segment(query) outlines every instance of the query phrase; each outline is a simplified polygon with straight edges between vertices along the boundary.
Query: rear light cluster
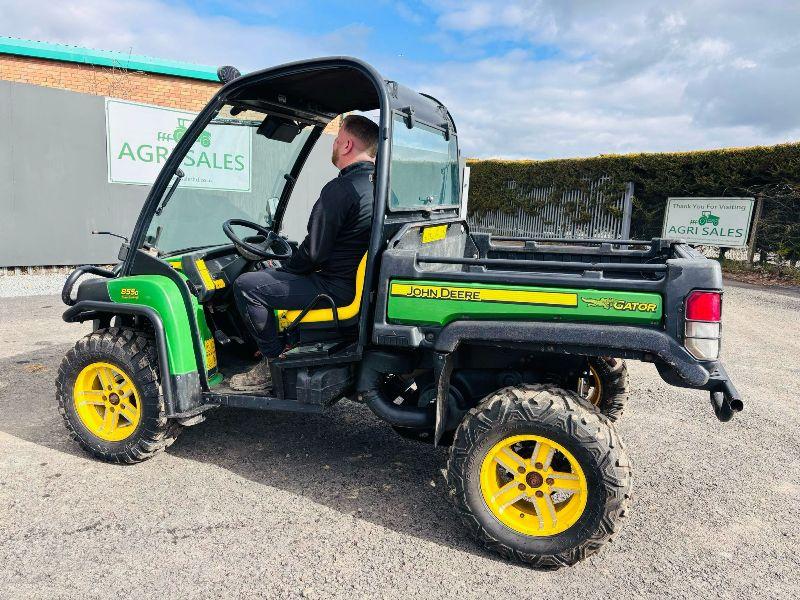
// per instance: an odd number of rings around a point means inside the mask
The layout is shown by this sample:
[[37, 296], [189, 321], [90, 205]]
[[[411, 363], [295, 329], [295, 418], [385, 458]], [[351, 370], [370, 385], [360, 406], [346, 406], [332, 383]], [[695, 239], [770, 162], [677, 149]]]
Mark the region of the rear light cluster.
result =
[[696, 358], [702, 360], [715, 360], [719, 358], [721, 330], [721, 292], [694, 291], [686, 297], [685, 312], [685, 339], [684, 344], [687, 350]]

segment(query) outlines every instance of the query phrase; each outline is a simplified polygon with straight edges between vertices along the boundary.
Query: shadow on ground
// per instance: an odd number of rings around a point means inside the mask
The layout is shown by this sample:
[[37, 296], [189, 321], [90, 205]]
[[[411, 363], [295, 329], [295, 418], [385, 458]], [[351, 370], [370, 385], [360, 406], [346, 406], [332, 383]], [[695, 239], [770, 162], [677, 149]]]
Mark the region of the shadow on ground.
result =
[[[500, 561], [495, 555], [484, 552], [468, 535], [449, 501], [442, 472], [446, 464], [446, 450], [403, 439], [362, 405], [343, 400], [326, 415], [315, 415], [223, 409], [210, 411], [205, 422], [185, 430], [167, 453], [173, 456], [218, 466], [252, 481], [284, 490], [336, 510], [407, 535]], [[58, 345], [0, 360], [0, 431], [30, 442], [71, 455], [85, 457], [83, 451], [70, 439], [57, 411], [54, 396], [54, 381], [60, 361], [71, 345]], [[132, 480], [139, 469], [158, 468], [157, 458], [129, 468]]]

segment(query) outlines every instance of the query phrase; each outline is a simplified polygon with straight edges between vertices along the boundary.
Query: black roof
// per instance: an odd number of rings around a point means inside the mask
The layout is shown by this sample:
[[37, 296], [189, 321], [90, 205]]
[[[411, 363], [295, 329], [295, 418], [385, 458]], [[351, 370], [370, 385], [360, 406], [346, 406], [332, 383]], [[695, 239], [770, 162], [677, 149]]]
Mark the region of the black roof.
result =
[[340, 114], [354, 110], [365, 111], [379, 109], [383, 103], [391, 110], [400, 110], [407, 114], [411, 110], [415, 119], [434, 125], [443, 127], [446, 123], [455, 132], [455, 126], [446, 108], [436, 99], [414, 91], [393, 81], [386, 80], [370, 65], [358, 59], [350, 57], [326, 57], [290, 63], [254, 72], [238, 78], [224, 86], [219, 94], [222, 99], [231, 103], [271, 109], [314, 121], [326, 122]]

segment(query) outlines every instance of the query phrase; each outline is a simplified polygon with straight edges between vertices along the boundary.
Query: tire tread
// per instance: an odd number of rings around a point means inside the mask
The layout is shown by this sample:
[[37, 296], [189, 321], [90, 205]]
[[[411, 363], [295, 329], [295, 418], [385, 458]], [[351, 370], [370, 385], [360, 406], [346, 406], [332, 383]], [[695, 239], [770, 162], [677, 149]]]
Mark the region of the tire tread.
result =
[[[150, 458], [173, 443], [182, 430], [181, 426], [166, 417], [163, 397], [159, 380], [157, 353], [153, 341], [140, 332], [131, 328], [112, 327], [94, 331], [78, 341], [74, 347], [67, 352], [59, 368], [56, 380], [56, 398], [59, 412], [70, 435], [85, 451], [95, 457], [112, 463], [133, 464]], [[76, 430], [67, 413], [66, 403], [71, 402], [72, 392], [68, 388], [67, 383], [79, 368], [81, 357], [99, 361], [111, 358], [120, 363], [134, 375], [142, 403], [155, 402], [158, 408], [156, 419], [150, 423], [142, 422], [131, 443], [122, 445], [119, 450], [111, 451]]]
[[[447, 461], [446, 476], [451, 500], [470, 533], [485, 546], [508, 559], [526, 563], [537, 568], [552, 569], [575, 564], [596, 552], [613, 538], [626, 514], [631, 496], [631, 466], [623, 443], [611, 421], [594, 406], [576, 393], [549, 384], [524, 384], [519, 386], [503, 388], [488, 396], [477, 406], [468, 412], [458, 429]], [[549, 554], [530, 554], [515, 548], [506, 541], [495, 538], [481, 523], [469, 505], [464, 474], [468, 458], [482, 437], [491, 430], [520, 420], [533, 421], [557, 427], [580, 441], [592, 454], [600, 467], [602, 484], [606, 498], [600, 523], [594, 533], [567, 551]]]

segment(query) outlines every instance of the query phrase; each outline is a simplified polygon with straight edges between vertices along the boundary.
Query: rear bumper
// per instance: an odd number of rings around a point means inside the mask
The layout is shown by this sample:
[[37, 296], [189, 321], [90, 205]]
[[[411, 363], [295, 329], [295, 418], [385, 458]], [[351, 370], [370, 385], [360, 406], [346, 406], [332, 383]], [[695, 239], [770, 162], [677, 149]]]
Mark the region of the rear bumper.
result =
[[710, 392], [715, 414], [725, 422], [744, 407], [741, 397], [731, 381], [721, 361], [697, 361], [677, 341], [662, 330], [643, 327], [597, 324], [552, 322], [478, 321], [456, 321], [442, 328], [433, 344], [433, 350], [442, 353], [452, 353], [462, 343], [486, 345], [510, 345], [528, 347], [535, 351], [593, 356], [611, 356], [655, 362], [660, 375], [667, 383], [681, 387], [706, 390]]

